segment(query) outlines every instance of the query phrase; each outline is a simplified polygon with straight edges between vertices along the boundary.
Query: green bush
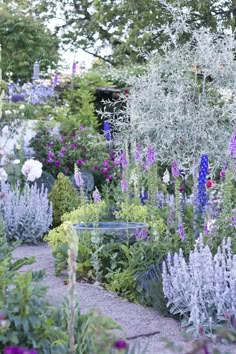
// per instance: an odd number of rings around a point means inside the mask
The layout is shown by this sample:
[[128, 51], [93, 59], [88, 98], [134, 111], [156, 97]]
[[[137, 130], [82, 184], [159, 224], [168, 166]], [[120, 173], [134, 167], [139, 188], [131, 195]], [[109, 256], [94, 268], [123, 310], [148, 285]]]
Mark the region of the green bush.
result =
[[79, 196], [76, 190], [73, 186], [68, 177], [61, 173], [59, 173], [56, 181], [52, 188], [50, 195], [49, 193], [49, 198], [53, 205], [53, 222], [54, 226], [60, 225], [62, 215], [75, 209], [79, 206], [80, 202]]

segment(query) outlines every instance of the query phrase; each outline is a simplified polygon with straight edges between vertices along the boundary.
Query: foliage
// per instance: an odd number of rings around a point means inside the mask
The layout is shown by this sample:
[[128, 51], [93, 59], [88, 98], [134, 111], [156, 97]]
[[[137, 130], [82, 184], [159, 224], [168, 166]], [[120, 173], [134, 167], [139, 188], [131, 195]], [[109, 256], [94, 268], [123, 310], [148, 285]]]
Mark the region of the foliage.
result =
[[27, 183], [23, 191], [20, 190], [19, 183], [13, 189], [9, 184], [2, 182], [1, 185], [1, 196], [0, 203], [6, 229], [6, 234], [8, 241], [17, 240], [27, 243], [37, 243], [48, 230], [52, 222], [52, 207], [48, 199], [48, 193], [45, 189], [38, 190], [36, 185], [29, 186]]
[[41, 20], [29, 15], [25, 15], [22, 11], [17, 12], [1, 5], [0, 16], [0, 34], [2, 49], [2, 61], [1, 65], [3, 72], [3, 77], [6, 78], [6, 74], [10, 72], [12, 73], [12, 79], [19, 79], [26, 81], [31, 79], [33, 65], [36, 60], [41, 61], [43, 69], [46, 69], [48, 65], [55, 66], [59, 58], [58, 51], [58, 40], [43, 24]]
[[[107, 151], [104, 137], [100, 134], [95, 132], [90, 128], [81, 127], [68, 133], [63, 132], [63, 124], [61, 128], [62, 130], [60, 134], [51, 134], [52, 126], [44, 124], [38, 128], [36, 136], [31, 141], [30, 146], [35, 150], [35, 158], [43, 163], [45, 171], [51, 173], [55, 178], [59, 172], [61, 172], [67, 175], [72, 175], [74, 172], [74, 164], [76, 163], [81, 168], [88, 169], [95, 174], [96, 185], [98, 185], [99, 180], [103, 180], [113, 173], [113, 167], [112, 162]], [[104, 167], [105, 162], [109, 163], [105, 171]]]
[[53, 206], [53, 225], [56, 226], [60, 225], [62, 215], [75, 209], [79, 206], [80, 202], [79, 196], [76, 190], [73, 186], [68, 177], [61, 173], [59, 173], [55, 182], [49, 195], [49, 199]]
[[[151, 143], [158, 153], [159, 162], [171, 164], [175, 159], [187, 168], [196, 168], [201, 152], [207, 153], [212, 163], [212, 168], [224, 162], [227, 143], [232, 132], [235, 119], [235, 104], [231, 96], [227, 99], [223, 98], [223, 91], [233, 92], [236, 79], [235, 70], [234, 50], [236, 43], [233, 35], [227, 34], [222, 38], [203, 29], [192, 32], [194, 44], [190, 41], [182, 45], [175, 42], [182, 28], [177, 22], [179, 32], [173, 34], [172, 42], [165, 46], [165, 54], [156, 56], [146, 74], [134, 80], [132, 88], [128, 97], [123, 97], [123, 102], [127, 103], [127, 110], [117, 108], [115, 112], [113, 123], [116, 134], [115, 141], [119, 148], [128, 142], [142, 143], [143, 146], [147, 146]], [[104, 112], [103, 119], [110, 118], [110, 112]], [[212, 62], [213, 55], [216, 59], [217, 65]], [[184, 21], [186, 28], [190, 31], [188, 23]]]
[[22, 273], [16, 271], [24, 265], [33, 263], [33, 257], [20, 259], [13, 261], [12, 256], [12, 247], [9, 247], [4, 237], [0, 237], [0, 271], [1, 285], [0, 289], [1, 293], [0, 300], [1, 317], [0, 334], [0, 347], [1, 352], [5, 346], [14, 345], [25, 347], [32, 347], [40, 350], [40, 353], [66, 353], [65, 347], [66, 341], [66, 335], [57, 322], [56, 310], [50, 307], [44, 299], [46, 289], [35, 282], [42, 278], [42, 272], [35, 272], [29, 271]]
[[166, 225], [164, 220], [159, 209], [154, 207], [150, 205], [139, 205], [127, 202], [123, 202], [120, 206], [120, 210], [114, 212], [116, 219], [135, 222], [143, 222], [147, 224], [150, 228], [150, 234], [157, 238], [160, 237], [165, 233], [166, 229]]
[[214, 258], [208, 246], [204, 246], [203, 240], [201, 236], [193, 251], [190, 252], [189, 261], [185, 260], [181, 248], [179, 254], [175, 253], [173, 257], [169, 254], [167, 261], [163, 263], [163, 290], [171, 313], [180, 315], [183, 319], [183, 325], [196, 336], [202, 333], [213, 334], [219, 324], [226, 323], [227, 317], [235, 318], [235, 305], [234, 301], [235, 297], [235, 256], [232, 255], [230, 239], [223, 241]]
[[52, 190], [53, 186], [55, 182], [55, 180], [52, 175], [44, 171], [43, 170], [41, 177], [36, 179], [33, 183], [37, 185], [37, 188], [41, 190], [45, 188], [48, 192], [49, 194]]
[[99, 123], [96, 114], [95, 99], [96, 89], [97, 87], [108, 86], [108, 82], [104, 81], [99, 73], [90, 71], [84, 75], [74, 79], [72, 84], [72, 88], [67, 90], [63, 98], [63, 102], [68, 106], [68, 110], [65, 119], [63, 119], [63, 125], [65, 130], [70, 131], [80, 125], [91, 127], [95, 129], [101, 126], [101, 123]]
[[[61, 14], [63, 21], [57, 28], [58, 35], [62, 38], [64, 44], [73, 44], [75, 47], [80, 48], [102, 60], [114, 65], [128, 63], [141, 63], [145, 61], [147, 57], [147, 53], [154, 52], [165, 42], [166, 38], [165, 33], [163, 33], [163, 26], [167, 24], [171, 25], [175, 19], [191, 7], [192, 11], [189, 20], [191, 27], [200, 27], [204, 25], [214, 32], [217, 27], [230, 28], [235, 28], [235, 21], [234, 2], [226, 0], [219, 2], [211, 0], [183, 0], [177, 1], [169, 0], [165, 1], [161, 0], [139, 1], [138, 2], [127, 0], [120, 2], [118, 7], [115, 2], [110, 0], [102, 1], [98, 1], [86, 0], [78, 4], [71, 0], [65, 0], [61, 1], [59, 7], [56, 0], [50, 1], [44, 0], [39, 3], [34, 1], [36, 9], [46, 17], [55, 17], [58, 10]], [[93, 11], [89, 10], [93, 5]], [[109, 48], [109, 51], [103, 50]]]

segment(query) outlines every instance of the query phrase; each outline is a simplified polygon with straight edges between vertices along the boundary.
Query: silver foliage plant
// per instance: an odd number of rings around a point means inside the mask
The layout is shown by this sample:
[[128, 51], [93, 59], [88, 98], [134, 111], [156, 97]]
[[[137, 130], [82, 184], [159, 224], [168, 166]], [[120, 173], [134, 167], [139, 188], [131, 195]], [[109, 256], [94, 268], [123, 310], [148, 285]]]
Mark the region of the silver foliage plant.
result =
[[183, 319], [183, 325], [188, 327], [188, 331], [192, 332], [197, 336], [201, 334], [207, 334], [212, 335], [218, 325], [236, 318], [236, 255], [233, 255], [231, 249], [231, 243], [230, 239], [223, 241], [214, 258], [208, 246], [204, 245], [202, 237], [200, 237], [196, 245], [194, 250], [190, 252], [189, 260], [187, 262], [181, 250], [173, 256], [169, 254], [167, 259], [163, 264], [163, 288], [164, 294], [168, 301], [167, 305], [170, 309], [170, 313], [182, 315]]
[[[217, 166], [224, 162], [229, 138], [233, 130], [236, 114], [236, 102], [234, 95], [236, 88], [236, 64], [235, 57], [236, 41], [233, 34], [227, 33], [223, 35], [215, 34], [204, 28], [193, 30], [188, 26], [188, 16], [190, 10], [176, 11], [176, 22], [173, 23], [172, 27], [168, 24], [161, 29], [169, 39], [151, 61], [147, 73], [138, 77], [133, 80], [130, 95], [119, 102], [114, 102], [114, 109], [115, 113], [113, 117], [114, 139], [120, 148], [126, 141], [140, 143], [145, 147], [150, 144], [156, 149], [160, 161], [170, 164], [173, 160], [177, 160], [181, 163], [192, 168], [198, 164], [200, 155], [205, 152], [212, 162], [212, 168]], [[179, 39], [183, 33], [191, 39], [183, 44]], [[111, 113], [102, 112], [105, 119], [111, 119]], [[229, 94], [228, 100], [224, 98], [224, 93]], [[174, 11], [171, 7], [170, 11]]]
[[8, 183], [1, 182], [1, 193], [0, 206], [5, 224], [7, 239], [10, 241], [15, 240], [19, 240], [26, 243], [36, 243], [41, 240], [43, 235], [47, 232], [52, 222], [52, 204], [49, 202], [47, 190], [42, 188], [38, 189], [36, 183], [31, 186], [26, 184], [22, 192], [18, 183], [13, 189]]

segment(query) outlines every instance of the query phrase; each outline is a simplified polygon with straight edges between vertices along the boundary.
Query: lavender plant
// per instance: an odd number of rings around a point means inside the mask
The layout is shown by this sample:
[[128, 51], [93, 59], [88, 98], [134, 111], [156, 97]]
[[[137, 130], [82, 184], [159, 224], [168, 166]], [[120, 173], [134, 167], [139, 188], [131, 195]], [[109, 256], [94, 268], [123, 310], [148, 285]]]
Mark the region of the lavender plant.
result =
[[193, 251], [190, 252], [188, 261], [185, 260], [182, 250], [172, 256], [169, 254], [167, 259], [163, 264], [163, 288], [164, 294], [168, 301], [167, 305], [170, 309], [171, 313], [180, 315], [183, 319], [183, 325], [187, 327], [189, 331], [193, 332], [197, 336], [201, 334], [212, 334], [220, 324], [226, 323], [228, 317], [232, 318], [236, 318], [236, 256], [231, 253], [231, 240], [224, 239], [215, 256], [214, 257], [208, 246], [204, 245], [202, 236], [200, 237]]
[[27, 183], [23, 191], [20, 190], [20, 186], [17, 184], [14, 189], [7, 183], [1, 182], [1, 192], [0, 207], [5, 222], [6, 236], [9, 241], [15, 240], [19, 240], [26, 243], [37, 243], [48, 230], [52, 222], [52, 206], [48, 199], [48, 194], [46, 189], [37, 189], [37, 185], [28, 186]]

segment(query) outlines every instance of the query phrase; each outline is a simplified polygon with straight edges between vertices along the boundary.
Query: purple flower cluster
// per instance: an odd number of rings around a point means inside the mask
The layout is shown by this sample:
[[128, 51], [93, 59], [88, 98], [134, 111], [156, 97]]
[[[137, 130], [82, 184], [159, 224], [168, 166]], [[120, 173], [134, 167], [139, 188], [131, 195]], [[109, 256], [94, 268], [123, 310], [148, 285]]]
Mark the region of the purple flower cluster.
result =
[[157, 159], [157, 155], [154, 149], [149, 145], [147, 149], [146, 155], [145, 168], [148, 169], [155, 163]]
[[181, 240], [184, 241], [185, 239], [185, 231], [182, 223], [179, 223], [177, 230], [177, 231], [179, 235]]
[[207, 197], [206, 184], [208, 171], [209, 167], [209, 163], [208, 156], [207, 154], [203, 154], [201, 158], [199, 174], [198, 183], [198, 188], [197, 203], [201, 210], [206, 206], [207, 202]]
[[[106, 178], [107, 181], [112, 181], [113, 177], [114, 176], [110, 173], [111, 169], [110, 162], [109, 160], [104, 160], [103, 163], [102, 167], [100, 169], [102, 173]], [[95, 168], [98, 166], [94, 166], [94, 169], [96, 170], [99, 168]]]
[[236, 130], [235, 130], [231, 137], [229, 144], [229, 148], [228, 148], [230, 156], [234, 158], [235, 160], [236, 158]]
[[32, 349], [23, 348], [19, 347], [6, 347], [4, 350], [3, 354], [37, 354], [38, 352], [36, 350]]
[[106, 141], [109, 141], [107, 142], [111, 141], [112, 138], [111, 133], [110, 125], [109, 121], [104, 121], [103, 125], [104, 133], [104, 134]]
[[128, 347], [128, 346], [127, 342], [122, 339], [119, 340], [114, 343], [114, 348], [120, 350], [127, 349]]
[[147, 231], [143, 229], [141, 230], [136, 230], [135, 235], [137, 241], [144, 240], [150, 240], [150, 238]]
[[178, 178], [180, 176], [180, 172], [179, 168], [178, 163], [175, 159], [172, 163], [171, 168], [172, 177], [174, 178]]

